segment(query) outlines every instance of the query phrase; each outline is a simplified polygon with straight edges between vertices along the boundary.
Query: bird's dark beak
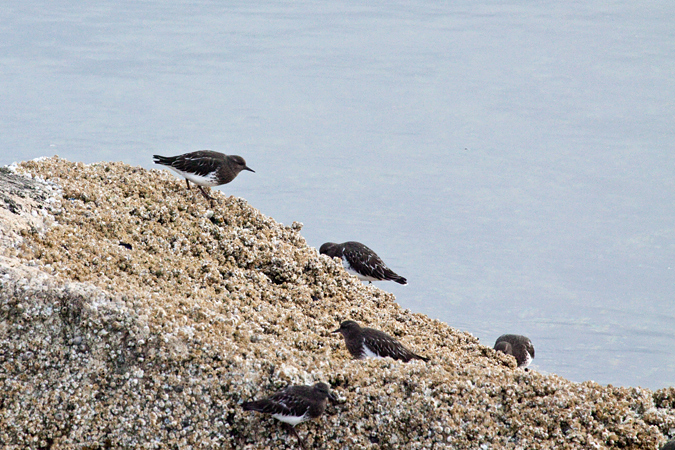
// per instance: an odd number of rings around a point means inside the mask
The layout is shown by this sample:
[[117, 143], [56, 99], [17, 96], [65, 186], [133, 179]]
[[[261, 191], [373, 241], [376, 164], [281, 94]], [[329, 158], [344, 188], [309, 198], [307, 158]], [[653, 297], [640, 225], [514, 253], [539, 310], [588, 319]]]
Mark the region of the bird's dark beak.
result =
[[246, 166], [242, 169], [245, 170], [247, 170], [252, 172], [254, 173], [256, 172], [252, 169]]
[[333, 334], [338, 333], [342, 332], [341, 331], [341, 329], [337, 329], [337, 330], [332, 331]]
[[338, 400], [338, 398], [336, 394], [332, 391], [328, 394], [329, 401], [330, 399], [333, 402], [337, 402]]

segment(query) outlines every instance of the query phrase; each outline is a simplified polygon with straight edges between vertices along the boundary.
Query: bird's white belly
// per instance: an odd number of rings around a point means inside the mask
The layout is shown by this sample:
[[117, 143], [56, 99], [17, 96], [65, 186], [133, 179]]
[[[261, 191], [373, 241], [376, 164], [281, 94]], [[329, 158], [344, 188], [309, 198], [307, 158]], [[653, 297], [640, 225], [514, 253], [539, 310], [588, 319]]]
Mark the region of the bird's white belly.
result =
[[381, 356], [373, 352], [365, 345], [363, 347], [363, 352], [365, 356], [365, 357], [376, 358], [382, 358]]
[[289, 424], [293, 426], [294, 426], [304, 421], [305, 421], [305, 416], [290, 416], [278, 414], [274, 414], [271, 416], [278, 420]]
[[181, 171], [172, 167], [168, 167], [180, 175], [193, 182], [198, 185], [203, 186], [213, 187], [218, 185], [217, 177], [216, 176], [216, 172], [212, 172], [206, 176], [202, 176], [187, 172]]

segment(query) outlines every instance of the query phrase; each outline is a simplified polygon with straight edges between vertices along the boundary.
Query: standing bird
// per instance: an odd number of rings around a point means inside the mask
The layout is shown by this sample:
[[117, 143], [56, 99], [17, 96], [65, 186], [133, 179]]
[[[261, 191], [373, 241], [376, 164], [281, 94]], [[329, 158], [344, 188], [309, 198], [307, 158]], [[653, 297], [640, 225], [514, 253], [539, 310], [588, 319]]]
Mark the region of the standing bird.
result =
[[262, 413], [270, 414], [278, 420], [290, 425], [293, 432], [304, 449], [305, 447], [304, 442], [297, 433], [294, 427], [299, 423], [320, 417], [324, 411], [327, 403], [327, 399], [335, 400], [337, 398], [331, 393], [327, 384], [320, 382], [312, 386], [288, 386], [281, 391], [267, 398], [249, 402], [245, 402], [241, 405], [245, 411], [253, 410]]
[[330, 242], [324, 243], [320, 248], [319, 252], [332, 258], [337, 257], [341, 258], [346, 271], [351, 274], [356, 276], [363, 281], [380, 281], [391, 280], [403, 285], [407, 285], [407, 280], [393, 272], [373, 250], [358, 242], [350, 241], [344, 243], [338, 244]]
[[494, 349], [513, 356], [515, 357], [518, 365], [518, 367], [525, 368], [530, 364], [535, 355], [535, 350], [529, 338], [521, 335], [506, 334], [499, 337], [495, 342]]
[[356, 322], [352, 320], [342, 321], [339, 329], [332, 332], [335, 333], [340, 333], [344, 338], [348, 350], [355, 359], [363, 359], [367, 357], [383, 358], [388, 357], [408, 363], [411, 359], [419, 359], [425, 361], [430, 359], [419, 355], [412, 352], [391, 336], [381, 331], [372, 328], [362, 327]]
[[246, 166], [246, 162], [241, 156], [233, 155], [226, 155], [218, 152], [207, 150], [202, 150], [171, 157], [166, 157], [158, 155], [153, 155], [154, 163], [166, 166], [185, 178], [189, 190], [190, 188], [190, 181], [194, 182], [198, 187], [205, 198], [211, 202], [215, 200], [204, 191], [203, 186], [212, 187], [230, 183], [242, 170], [255, 171]]

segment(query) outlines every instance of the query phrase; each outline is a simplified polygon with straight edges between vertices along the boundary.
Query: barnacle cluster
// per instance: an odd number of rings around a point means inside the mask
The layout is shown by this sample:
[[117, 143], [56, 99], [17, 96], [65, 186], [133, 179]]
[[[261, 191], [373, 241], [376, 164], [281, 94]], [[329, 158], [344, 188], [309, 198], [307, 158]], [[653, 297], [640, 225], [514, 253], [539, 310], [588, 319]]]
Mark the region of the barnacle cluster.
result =
[[[5, 202], [0, 207], [0, 441], [8, 448], [295, 448], [296, 440], [272, 420], [253, 417], [241, 410], [240, 403], [290, 384], [328, 382], [340, 398], [320, 420], [302, 426], [309, 448], [341, 449], [548, 448], [621, 448], [653, 449], [675, 435], [675, 388], [656, 391], [571, 382], [560, 377], [517, 369], [514, 359], [481, 345], [474, 336], [398, 306], [394, 296], [346, 274], [341, 265], [306, 245], [299, 222], [285, 227], [241, 200], [215, 191], [216, 203], [213, 207], [169, 173], [115, 163], [81, 164], [53, 158], [21, 163], [14, 171], [30, 178], [31, 186], [13, 190], [0, 186]], [[339, 337], [330, 333], [346, 318], [384, 330], [431, 359], [429, 363], [385, 360], [352, 360]]]

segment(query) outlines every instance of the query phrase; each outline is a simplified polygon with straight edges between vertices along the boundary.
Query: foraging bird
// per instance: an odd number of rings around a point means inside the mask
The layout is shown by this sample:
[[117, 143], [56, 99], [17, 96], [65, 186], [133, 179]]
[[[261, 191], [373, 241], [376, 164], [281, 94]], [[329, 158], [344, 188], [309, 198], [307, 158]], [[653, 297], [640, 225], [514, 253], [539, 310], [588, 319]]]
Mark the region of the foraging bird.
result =
[[262, 413], [270, 414], [276, 419], [290, 425], [293, 432], [304, 449], [304, 442], [297, 433], [294, 427], [299, 423], [320, 417], [324, 411], [327, 403], [327, 399], [336, 400], [335, 394], [331, 393], [327, 384], [320, 382], [312, 386], [288, 386], [281, 391], [267, 398], [249, 402], [245, 402], [241, 405], [245, 411], [253, 410]]
[[335, 333], [340, 333], [344, 338], [348, 350], [355, 359], [363, 359], [367, 357], [374, 357], [381, 358], [390, 357], [396, 360], [401, 360], [408, 363], [411, 359], [419, 359], [425, 361], [430, 359], [419, 355], [418, 355], [409, 350], [391, 336], [381, 331], [372, 328], [362, 327], [356, 322], [352, 320], [342, 321], [339, 329], [332, 332]]
[[506, 334], [499, 337], [495, 342], [494, 349], [513, 356], [515, 357], [518, 365], [518, 367], [525, 368], [530, 364], [535, 355], [535, 350], [529, 338], [519, 335]]
[[363, 281], [380, 281], [391, 280], [403, 285], [407, 284], [406, 278], [400, 276], [389, 269], [379, 256], [373, 251], [365, 245], [358, 242], [351, 241], [339, 244], [328, 242], [321, 245], [319, 252], [332, 258], [337, 257], [341, 258], [346, 271], [351, 274], [356, 276]]
[[203, 186], [211, 187], [226, 184], [232, 181], [241, 171], [246, 170], [256, 172], [248, 167], [245, 161], [241, 156], [233, 155], [226, 155], [218, 152], [207, 150], [202, 150], [171, 157], [166, 157], [158, 155], [153, 155], [154, 163], [166, 166], [185, 178], [189, 190], [190, 188], [190, 181], [194, 182], [198, 187], [205, 198], [211, 202], [215, 200], [204, 191]]

